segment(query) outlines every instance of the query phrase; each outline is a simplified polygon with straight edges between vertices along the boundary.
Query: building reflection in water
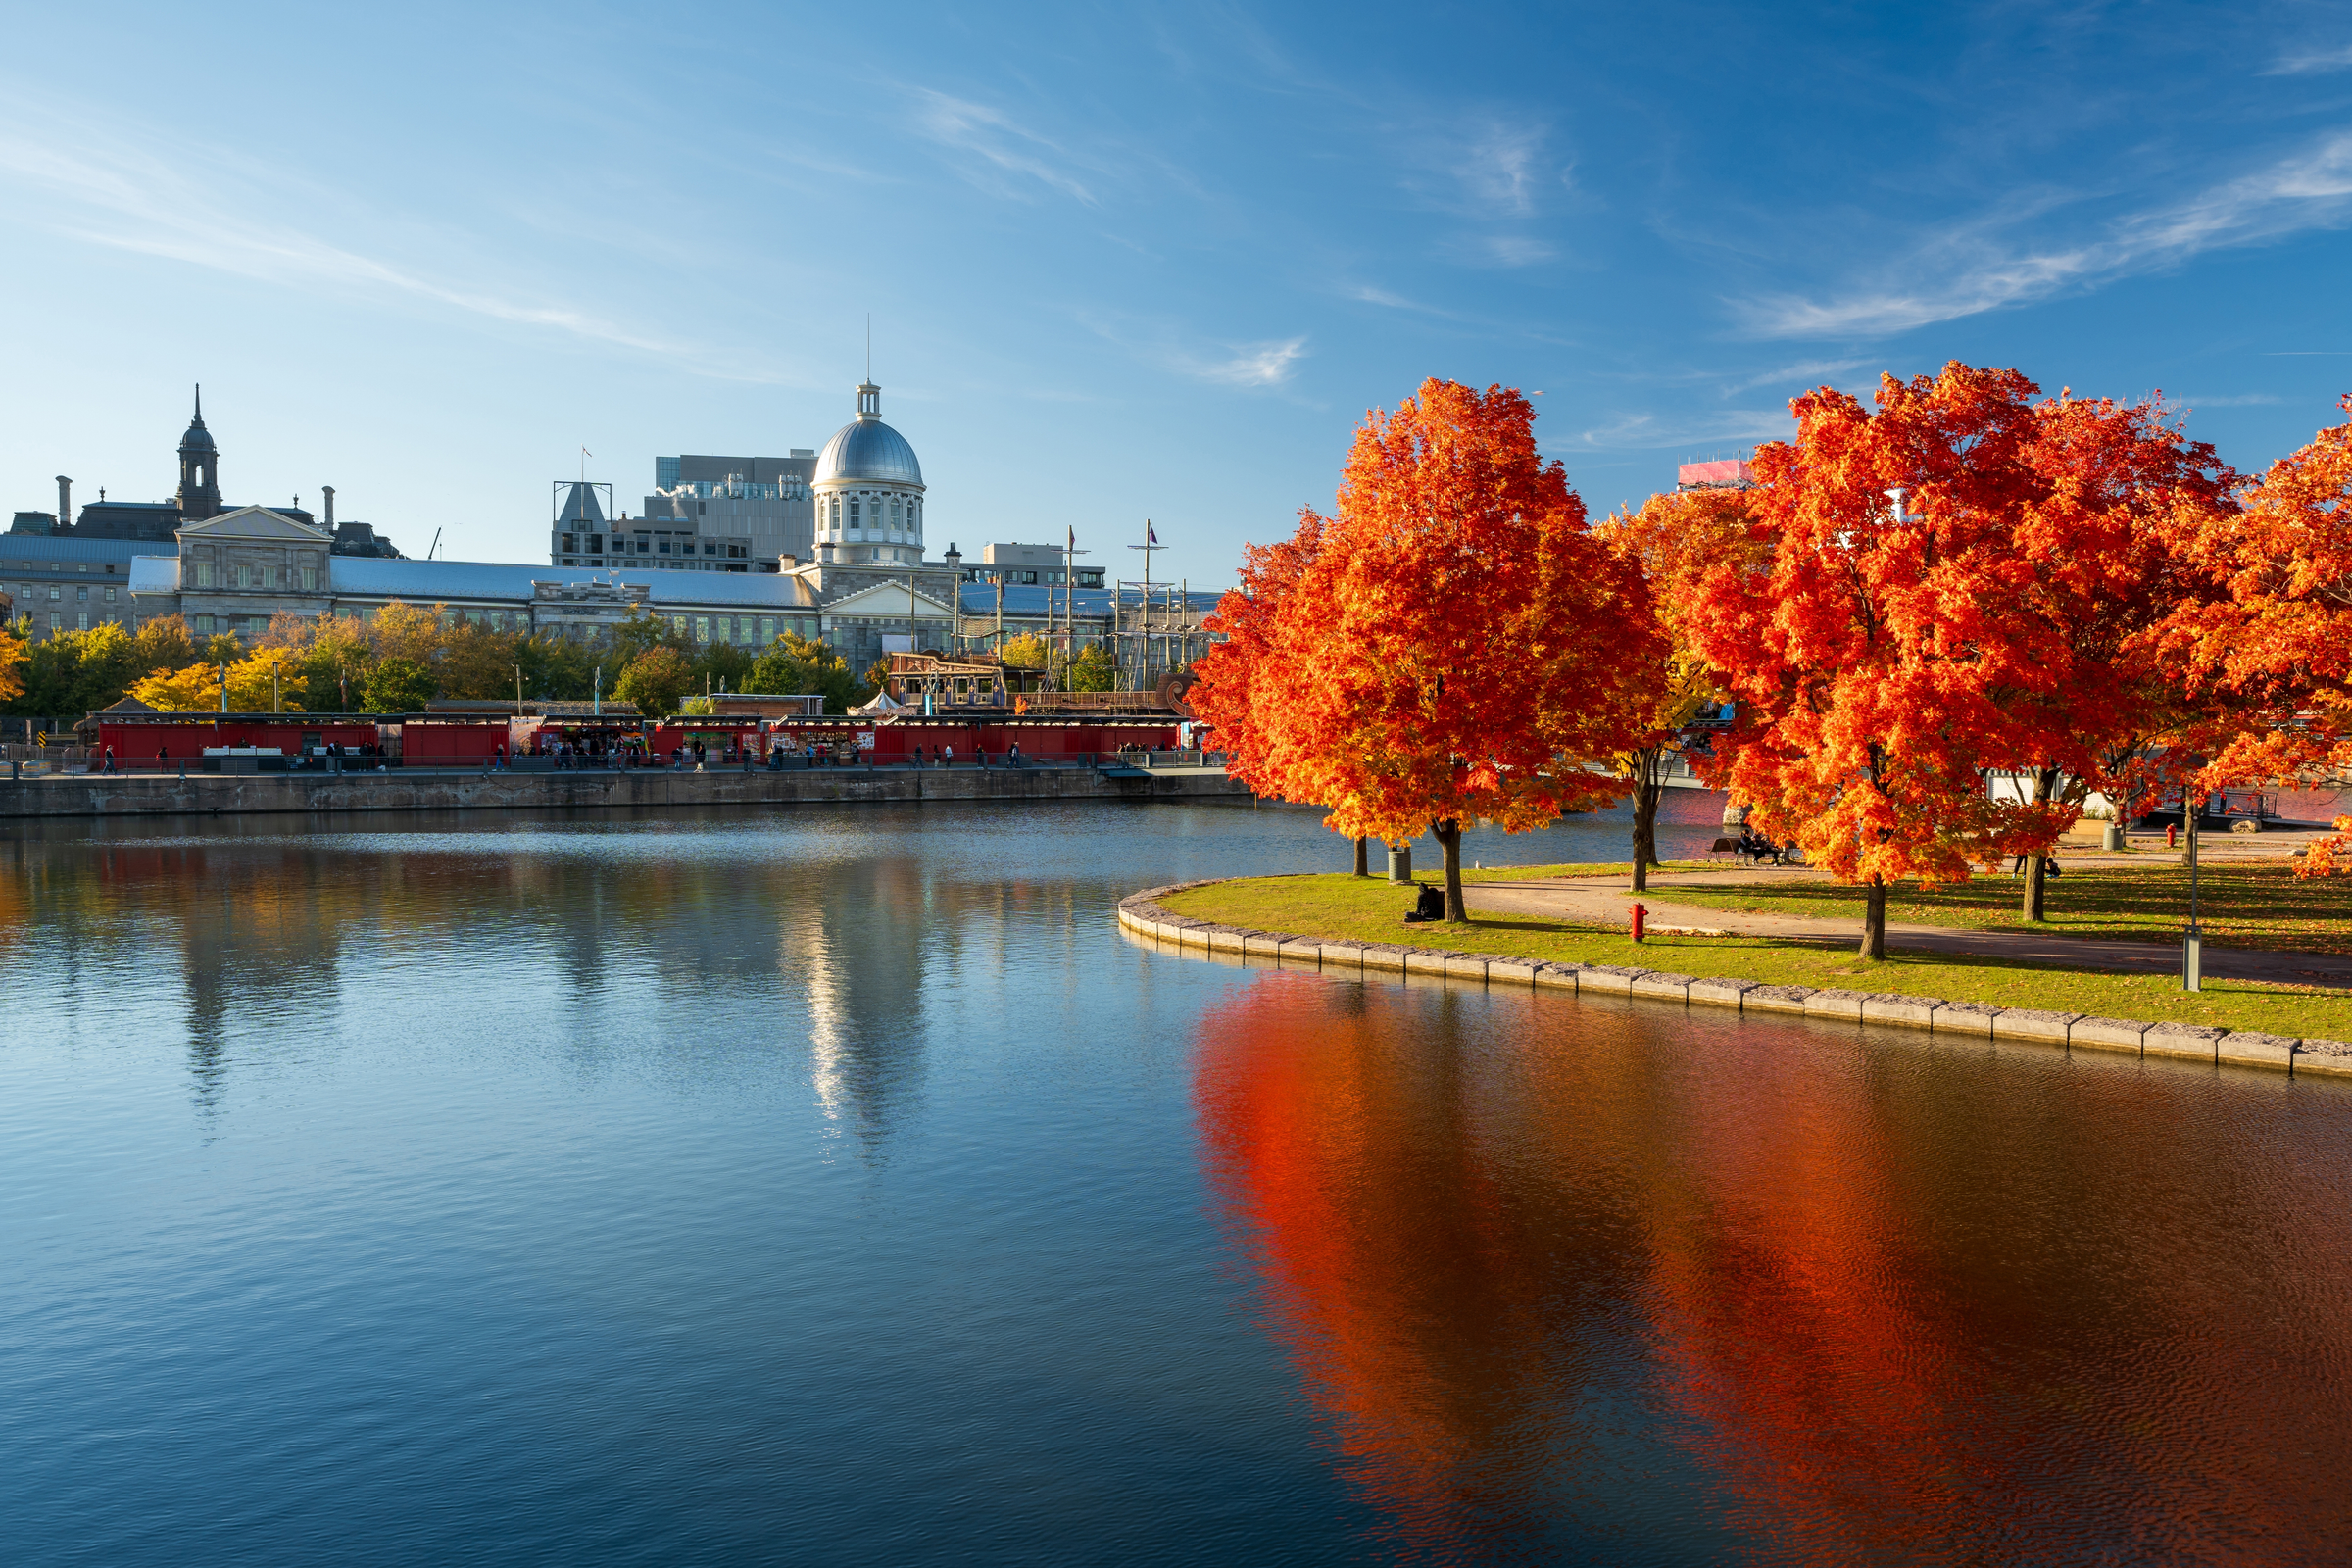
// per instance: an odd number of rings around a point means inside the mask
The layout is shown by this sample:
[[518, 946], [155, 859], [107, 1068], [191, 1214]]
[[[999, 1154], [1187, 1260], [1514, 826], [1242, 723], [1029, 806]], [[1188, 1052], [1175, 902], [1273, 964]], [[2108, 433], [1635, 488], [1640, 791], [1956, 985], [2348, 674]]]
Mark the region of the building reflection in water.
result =
[[[2280, 1275], [2352, 1281], [2346, 1227], [2303, 1228], [2281, 1258], [2275, 1158], [2210, 1125], [2211, 1079], [1896, 1042], [1870, 1049], [1803, 1029], [1520, 996], [1367, 987], [1267, 971], [1203, 1015], [1196, 1082], [1204, 1162], [1239, 1243], [1257, 1262], [1268, 1320], [1328, 1424], [1339, 1464], [1389, 1524], [1392, 1549], [1437, 1558], [1537, 1549], [1801, 1561], [2059, 1560], [2102, 1539], [2199, 1560], [2260, 1560], [2260, 1542], [2352, 1510], [2296, 1461], [2230, 1468], [2204, 1455], [2262, 1453], [2284, 1399], [2306, 1419], [2317, 1451], [2352, 1437], [2352, 1318], [2341, 1291], [2286, 1324], [2266, 1293]], [[2185, 1247], [2243, 1253], [2244, 1299], [2186, 1299], [2166, 1260]], [[2289, 1091], [2284, 1078], [2246, 1086], [2258, 1104]]]
[[545, 996], [550, 1031], [580, 1073], [602, 1072], [621, 1032], [634, 1054], [653, 1039], [686, 1052], [713, 1031], [809, 1053], [812, 1091], [828, 1115], [872, 1157], [922, 1101], [931, 1000], [946, 977], [986, 972], [992, 989], [1006, 969], [1006, 922], [1037, 916], [1039, 900], [1055, 896], [1058, 927], [1072, 920], [1066, 888], [1032, 893], [1016, 880], [968, 878], [887, 831], [834, 832], [796, 822], [766, 833], [756, 822], [652, 819], [453, 827], [448, 819], [386, 813], [331, 835], [204, 823], [183, 836], [61, 824], [20, 840], [0, 881], [0, 953], [31, 949], [79, 995], [108, 993], [90, 972], [110, 972], [150, 999], [168, 961], [178, 985], [192, 1086], [199, 1104], [217, 1111], [241, 1063], [264, 1059], [289, 1030], [313, 1044], [341, 1030], [428, 1029], [464, 1035], [480, 1021], [457, 1006], [446, 1017], [380, 1015], [371, 1000], [394, 970], [421, 964], [460, 981], [487, 974]]

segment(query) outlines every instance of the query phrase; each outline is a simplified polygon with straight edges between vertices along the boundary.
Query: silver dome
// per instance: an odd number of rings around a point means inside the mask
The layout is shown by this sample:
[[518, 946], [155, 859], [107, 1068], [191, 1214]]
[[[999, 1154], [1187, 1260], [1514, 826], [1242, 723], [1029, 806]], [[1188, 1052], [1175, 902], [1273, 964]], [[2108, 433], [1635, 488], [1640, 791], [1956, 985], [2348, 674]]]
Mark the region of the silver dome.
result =
[[821, 450], [815, 465], [813, 482], [870, 480], [921, 486], [923, 482], [917, 458], [909, 443], [897, 431], [877, 418], [862, 418], [838, 430]]

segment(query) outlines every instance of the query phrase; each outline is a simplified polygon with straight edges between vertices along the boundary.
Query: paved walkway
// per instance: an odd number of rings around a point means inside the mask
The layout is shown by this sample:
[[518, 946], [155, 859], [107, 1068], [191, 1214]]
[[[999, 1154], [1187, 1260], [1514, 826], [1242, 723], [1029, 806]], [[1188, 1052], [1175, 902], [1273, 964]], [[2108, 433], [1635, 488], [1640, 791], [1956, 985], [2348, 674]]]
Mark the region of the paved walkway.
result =
[[[2153, 943], [2069, 936], [2055, 932], [1968, 930], [1889, 921], [1886, 937], [1889, 948], [2003, 958], [2108, 971], [2178, 973], [2181, 962], [2179, 942]], [[1737, 912], [1673, 902], [1676, 886], [1721, 888], [1741, 884], [1820, 881], [1819, 874], [1799, 868], [1759, 867], [1696, 873], [1652, 870], [1649, 890], [1642, 896], [1648, 925], [1685, 927], [1830, 946], [1858, 947], [1860, 918], [1825, 919], [1799, 915]], [[1631, 875], [1605, 876], [1464, 884], [1465, 905], [1474, 913], [1493, 912], [1619, 927], [1630, 923]], [[2311, 953], [2224, 950], [2207, 943], [2203, 956], [2203, 971], [2212, 978], [2352, 987], [2352, 956]], [[2149, 855], [2106, 856], [2077, 852], [2065, 856], [2066, 864], [2149, 863]], [[2200, 859], [2212, 865], [2214, 843], [2208, 838]], [[2269, 857], [2284, 852], [2276, 835], [2270, 837]]]

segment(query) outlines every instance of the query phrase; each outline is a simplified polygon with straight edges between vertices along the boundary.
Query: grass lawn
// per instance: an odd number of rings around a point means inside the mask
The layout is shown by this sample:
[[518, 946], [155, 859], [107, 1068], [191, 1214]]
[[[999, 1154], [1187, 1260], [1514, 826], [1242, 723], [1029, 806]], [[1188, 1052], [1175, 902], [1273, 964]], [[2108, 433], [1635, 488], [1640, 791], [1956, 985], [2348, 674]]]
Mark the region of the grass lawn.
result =
[[[2154, 941], [2177, 941], [2187, 917], [2188, 878], [2185, 867], [2172, 861], [2132, 866], [2083, 866], [2047, 883], [2046, 922], [2036, 926], [2018, 917], [2023, 883], [2005, 875], [1983, 876], [1961, 885], [1923, 889], [1908, 883], [1889, 888], [1888, 921], [1970, 929], [2042, 930], [2069, 936]], [[2199, 913], [2210, 947], [2352, 955], [2352, 879], [2297, 880], [2284, 860], [2275, 862], [2205, 864], [2199, 874]], [[1865, 889], [1827, 881], [1658, 889], [1659, 898], [1721, 909], [1850, 920], [1859, 928]]]
[[1992, 958], [1899, 953], [1874, 963], [1844, 952], [1756, 938], [1654, 937], [1638, 947], [1624, 934], [1532, 917], [1487, 915], [1463, 925], [1404, 925], [1402, 890], [1344, 875], [1236, 879], [1166, 897], [1164, 906], [1188, 917], [1289, 934], [1408, 944], [1564, 961], [1616, 964], [1779, 984], [1843, 988], [2150, 1020], [2173, 1020], [2294, 1036], [2352, 1040], [2352, 993], [2236, 981], [2213, 981], [2198, 995], [2181, 992], [2177, 977], [2082, 972]]

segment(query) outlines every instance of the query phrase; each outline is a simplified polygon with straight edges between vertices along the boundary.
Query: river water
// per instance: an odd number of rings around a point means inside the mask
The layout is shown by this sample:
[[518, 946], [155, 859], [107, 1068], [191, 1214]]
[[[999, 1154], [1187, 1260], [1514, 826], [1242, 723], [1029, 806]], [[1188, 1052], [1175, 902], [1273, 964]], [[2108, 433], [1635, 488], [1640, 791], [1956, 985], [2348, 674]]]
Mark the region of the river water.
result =
[[[2352, 1095], [2334, 1083], [1537, 996], [1229, 967], [1149, 952], [1114, 930], [1114, 901], [1139, 886], [1221, 873], [1340, 868], [1345, 847], [1292, 810], [1077, 803], [598, 816], [90, 824], [20, 832], [0, 854], [0, 1556], [12, 1563], [2018, 1562], [2339, 1562], [2352, 1532]], [[1621, 857], [1624, 818], [1608, 812], [1520, 840], [1473, 835], [1465, 855], [1494, 862]]]

